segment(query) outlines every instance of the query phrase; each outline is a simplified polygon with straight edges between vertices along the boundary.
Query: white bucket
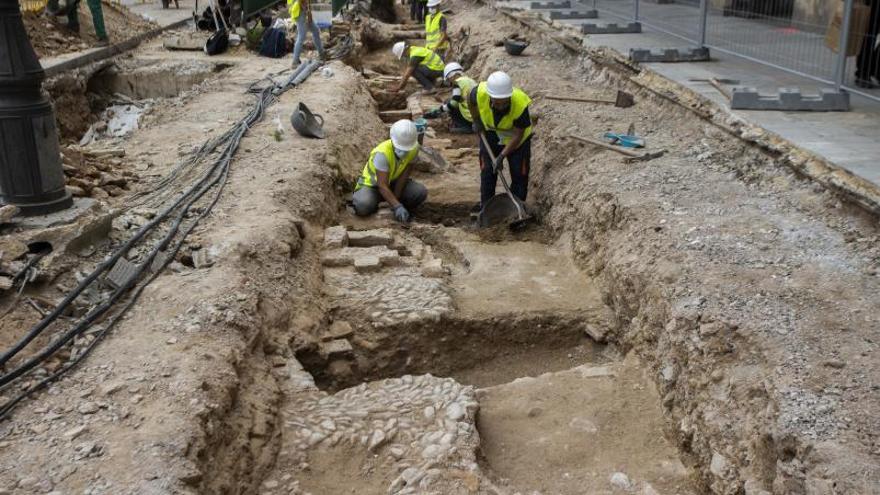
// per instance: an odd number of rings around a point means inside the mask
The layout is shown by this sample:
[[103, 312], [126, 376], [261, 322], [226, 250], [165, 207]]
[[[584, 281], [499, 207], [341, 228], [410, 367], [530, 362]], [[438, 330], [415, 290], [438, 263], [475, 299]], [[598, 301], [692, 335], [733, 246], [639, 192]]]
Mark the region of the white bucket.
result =
[[328, 4], [311, 4], [313, 19], [319, 28], [326, 29], [331, 27], [332, 21], [332, 7]]

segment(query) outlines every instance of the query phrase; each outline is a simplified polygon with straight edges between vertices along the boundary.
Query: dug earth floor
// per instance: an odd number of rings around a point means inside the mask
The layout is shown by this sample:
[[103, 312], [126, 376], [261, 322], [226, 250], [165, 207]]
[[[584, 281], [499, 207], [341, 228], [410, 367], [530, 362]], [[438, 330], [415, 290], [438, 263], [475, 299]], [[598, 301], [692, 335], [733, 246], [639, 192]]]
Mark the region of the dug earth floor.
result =
[[[372, 218], [354, 217], [346, 200], [371, 148], [386, 138], [392, 115], [417, 116], [441, 103], [450, 90], [428, 94], [411, 86], [402, 99], [386, 91], [396, 65], [389, 51], [398, 27], [368, 19], [350, 25], [355, 46], [348, 58], [328, 62], [301, 85], [280, 95], [243, 137], [219, 201], [133, 308], [78, 368], [20, 405], [0, 425], [0, 494], [457, 494], [866, 495], [880, 492], [880, 335], [880, 236], [876, 219], [788, 170], [770, 155], [632, 82], [610, 62], [573, 53], [554, 41], [534, 35], [525, 57], [510, 57], [496, 42], [524, 29], [486, 5], [452, 0], [450, 28], [469, 35], [459, 49], [473, 78], [504, 69], [534, 98], [535, 135], [529, 201], [537, 220], [522, 232], [474, 227], [471, 211], [479, 196], [476, 138], [449, 132], [447, 119], [431, 120], [413, 178], [428, 186], [429, 198], [407, 226], [396, 223], [386, 205]], [[289, 62], [236, 51], [216, 57], [164, 50], [159, 39], [101, 69], [49, 82], [70, 153], [83, 158], [67, 167], [91, 208], [79, 230], [8, 230], [3, 249], [36, 250], [36, 241], [57, 243], [48, 268], [18, 296], [4, 292], [0, 339], [4, 349], [17, 340], [101, 258], [130, 236], [180, 191], [166, 184], [197, 179], [201, 171], [186, 159], [252, 109], [254, 84], [290, 76]], [[664, 156], [628, 164], [617, 154], [581, 145], [568, 137], [625, 131], [630, 125]], [[636, 105], [626, 108], [548, 100], [543, 94], [604, 95], [621, 88], [635, 95]], [[299, 102], [324, 117], [325, 140], [300, 137], [287, 122]], [[105, 234], [66, 248], [92, 222], [105, 226]], [[118, 177], [102, 178], [108, 149], [126, 151], [111, 164]], [[133, 130], [115, 116], [144, 113]], [[32, 377], [38, 380], [67, 359], [61, 356]], [[87, 335], [73, 342], [72, 356], [92, 342]], [[74, 318], [90, 309], [88, 298], [67, 317]]]

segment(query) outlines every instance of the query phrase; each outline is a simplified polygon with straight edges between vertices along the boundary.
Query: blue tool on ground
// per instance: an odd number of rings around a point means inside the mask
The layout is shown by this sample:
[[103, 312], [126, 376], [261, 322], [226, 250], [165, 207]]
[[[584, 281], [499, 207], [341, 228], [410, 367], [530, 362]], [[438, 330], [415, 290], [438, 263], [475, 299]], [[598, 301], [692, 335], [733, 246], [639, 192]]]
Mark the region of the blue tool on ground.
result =
[[610, 140], [610, 143], [629, 148], [642, 148], [646, 145], [644, 139], [634, 135], [613, 133], [607, 131], [604, 135], [605, 138]]

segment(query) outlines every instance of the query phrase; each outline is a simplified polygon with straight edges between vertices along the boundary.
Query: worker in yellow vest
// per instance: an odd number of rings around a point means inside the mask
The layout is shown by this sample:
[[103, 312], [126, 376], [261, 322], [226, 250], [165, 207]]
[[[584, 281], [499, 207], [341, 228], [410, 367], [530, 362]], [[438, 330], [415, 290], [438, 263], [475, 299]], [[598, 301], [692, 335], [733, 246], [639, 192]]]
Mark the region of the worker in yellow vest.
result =
[[427, 48], [416, 46], [412, 46], [402, 41], [393, 44], [392, 53], [399, 59], [407, 58], [407, 67], [398, 86], [390, 91], [394, 93], [401, 91], [405, 87], [407, 82], [411, 76], [415, 78], [424, 89], [429, 90], [434, 89], [434, 83], [438, 77], [442, 77], [444, 66], [442, 59], [433, 51]]
[[446, 60], [450, 46], [450, 41], [447, 32], [447, 21], [440, 8], [441, 0], [428, 0], [427, 5], [428, 9], [428, 13], [425, 18], [425, 22], [426, 42], [425, 47], [432, 50], [439, 55], [442, 59]]
[[443, 105], [424, 114], [425, 118], [438, 118], [444, 113], [449, 113], [452, 123], [449, 132], [467, 134], [472, 132], [473, 119], [466, 100], [477, 83], [473, 79], [465, 75], [462, 66], [456, 62], [451, 62], [444, 67], [444, 80], [453, 86], [452, 95]]
[[373, 149], [358, 181], [352, 197], [352, 202], [357, 216], [367, 216], [376, 212], [381, 201], [387, 201], [399, 222], [406, 223], [411, 220], [411, 212], [426, 200], [428, 192], [426, 187], [410, 178], [411, 167], [408, 166], [419, 153], [418, 130], [412, 121], [404, 119], [394, 123], [390, 130], [390, 139], [381, 143]]
[[521, 89], [513, 87], [512, 80], [508, 74], [499, 71], [491, 74], [486, 81], [478, 84], [471, 92], [468, 98], [468, 106], [473, 119], [473, 131], [478, 134], [485, 132], [489, 143], [496, 158], [493, 163], [481, 138], [480, 143], [481, 191], [481, 206], [485, 204], [495, 193], [497, 174], [506, 158], [508, 162], [511, 178], [511, 192], [523, 201], [526, 201], [531, 154], [532, 121], [529, 112], [530, 98]]
[[296, 38], [293, 52], [292, 65], [295, 69], [301, 62], [300, 57], [305, 39], [307, 29], [311, 31], [314, 44], [319, 56], [323, 61], [325, 54], [320, 36], [320, 30], [313, 18], [310, 4], [310, 0], [287, 0], [288, 11], [292, 21], [296, 23]]

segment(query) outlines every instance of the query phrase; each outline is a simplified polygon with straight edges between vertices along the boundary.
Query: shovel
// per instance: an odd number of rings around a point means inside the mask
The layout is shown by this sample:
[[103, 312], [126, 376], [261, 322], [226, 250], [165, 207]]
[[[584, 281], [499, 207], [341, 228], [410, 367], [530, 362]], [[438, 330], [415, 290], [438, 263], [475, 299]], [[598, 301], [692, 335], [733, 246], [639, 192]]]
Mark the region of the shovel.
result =
[[[512, 193], [502, 170], [496, 172], [500, 178], [506, 193], [497, 194], [488, 200], [481, 211], [478, 219], [480, 227], [488, 227], [499, 223], [512, 217], [517, 218], [509, 223], [509, 229], [513, 231], [518, 231], [525, 227], [532, 217], [527, 214], [524, 204]], [[485, 132], [481, 132], [480, 137], [493, 163], [495, 162], [496, 158], [492, 150], [486, 137]]]
[[546, 95], [545, 98], [552, 100], [581, 102], [588, 103], [597, 103], [614, 104], [615, 107], [626, 108], [633, 106], [635, 102], [632, 94], [630, 94], [624, 91], [618, 90], [614, 100], [606, 99], [572, 97], [556, 95]]

